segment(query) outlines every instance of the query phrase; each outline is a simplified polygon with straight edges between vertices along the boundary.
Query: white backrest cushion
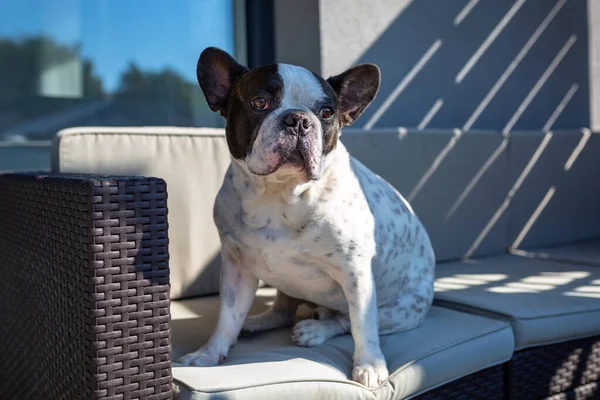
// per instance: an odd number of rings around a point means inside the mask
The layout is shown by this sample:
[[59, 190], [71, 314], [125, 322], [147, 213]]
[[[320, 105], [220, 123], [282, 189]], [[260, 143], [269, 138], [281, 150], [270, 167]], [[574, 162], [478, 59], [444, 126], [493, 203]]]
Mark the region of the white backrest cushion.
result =
[[69, 173], [90, 173], [153, 176], [164, 179], [167, 183], [168, 196], [171, 284], [171, 299], [218, 293], [220, 243], [212, 215], [214, 201], [230, 162], [230, 157], [223, 129], [151, 127], [129, 128], [87, 127], [62, 130], [56, 137], [53, 147], [53, 171]]

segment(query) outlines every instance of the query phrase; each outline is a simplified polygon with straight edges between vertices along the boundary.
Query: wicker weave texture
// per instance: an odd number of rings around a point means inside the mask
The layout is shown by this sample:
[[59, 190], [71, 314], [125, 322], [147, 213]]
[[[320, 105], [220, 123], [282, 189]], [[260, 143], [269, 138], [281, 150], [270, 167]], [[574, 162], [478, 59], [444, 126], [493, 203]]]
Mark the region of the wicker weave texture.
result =
[[498, 365], [466, 376], [462, 378], [439, 387], [415, 398], [419, 400], [479, 400], [504, 400], [503, 375], [502, 365]]
[[153, 178], [17, 174], [0, 176], [0, 282], [2, 295], [0, 333], [0, 399], [166, 399], [171, 398], [169, 285], [166, 186], [163, 180]]
[[600, 399], [600, 383], [596, 382], [580, 386], [568, 392], [554, 395], [545, 399], [546, 400], [596, 400]]
[[[514, 399], [541, 399], [558, 395], [568, 396], [555, 398], [571, 398], [586, 399], [599, 397], [599, 393], [593, 389], [600, 379], [600, 336], [589, 338], [533, 348], [516, 352], [507, 370], [507, 376], [509, 380], [510, 397]], [[594, 395], [598, 397], [584, 397]]]

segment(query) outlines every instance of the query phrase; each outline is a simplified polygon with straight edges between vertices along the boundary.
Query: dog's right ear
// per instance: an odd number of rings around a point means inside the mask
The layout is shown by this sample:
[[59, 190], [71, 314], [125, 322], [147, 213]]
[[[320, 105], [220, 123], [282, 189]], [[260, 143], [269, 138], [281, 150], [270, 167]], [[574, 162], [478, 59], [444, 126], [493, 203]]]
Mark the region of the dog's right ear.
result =
[[215, 112], [219, 112], [223, 117], [227, 117], [228, 103], [230, 94], [235, 81], [249, 69], [237, 63], [229, 54], [222, 50], [214, 47], [209, 47], [202, 52], [197, 63], [197, 76], [198, 82], [203, 92], [210, 109]]

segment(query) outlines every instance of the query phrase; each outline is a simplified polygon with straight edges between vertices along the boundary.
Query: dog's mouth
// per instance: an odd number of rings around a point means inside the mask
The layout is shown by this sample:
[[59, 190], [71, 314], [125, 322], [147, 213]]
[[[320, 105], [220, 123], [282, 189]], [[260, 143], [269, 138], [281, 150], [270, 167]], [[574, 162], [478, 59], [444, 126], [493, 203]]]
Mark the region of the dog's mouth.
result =
[[322, 175], [322, 151], [314, 139], [307, 137], [301, 137], [298, 141], [296, 149], [302, 158], [307, 177], [310, 180], [319, 180]]
[[257, 156], [254, 160], [250, 159], [248, 166], [251, 173], [263, 176], [271, 175], [283, 167], [290, 167], [295, 171], [294, 175], [299, 176], [302, 181], [310, 181], [319, 180], [322, 175], [322, 146], [318, 134], [298, 135], [291, 134], [284, 130], [272, 139], [266, 142], [266, 146], [253, 149]]
[[287, 153], [281, 155], [281, 166], [288, 165], [297, 168], [299, 173], [305, 173], [308, 180], [319, 180], [322, 175], [322, 158], [319, 151], [315, 150], [313, 141], [305, 137], [302, 137], [298, 139], [296, 146]]

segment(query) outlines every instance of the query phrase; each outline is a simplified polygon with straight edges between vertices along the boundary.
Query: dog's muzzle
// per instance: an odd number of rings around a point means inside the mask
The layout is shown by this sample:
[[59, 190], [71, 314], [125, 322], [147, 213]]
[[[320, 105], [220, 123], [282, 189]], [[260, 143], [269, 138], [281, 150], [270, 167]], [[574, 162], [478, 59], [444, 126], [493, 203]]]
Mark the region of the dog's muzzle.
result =
[[[319, 124], [315, 123], [310, 114], [302, 110], [289, 110], [282, 117], [286, 127], [286, 132], [298, 138], [296, 148], [290, 156], [290, 160], [292, 164], [301, 164], [298, 166], [303, 167], [309, 180], [317, 180], [321, 178], [322, 174], [322, 135], [319, 131]], [[299, 154], [299, 160], [293, 160]]]

